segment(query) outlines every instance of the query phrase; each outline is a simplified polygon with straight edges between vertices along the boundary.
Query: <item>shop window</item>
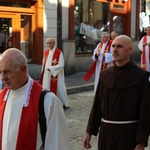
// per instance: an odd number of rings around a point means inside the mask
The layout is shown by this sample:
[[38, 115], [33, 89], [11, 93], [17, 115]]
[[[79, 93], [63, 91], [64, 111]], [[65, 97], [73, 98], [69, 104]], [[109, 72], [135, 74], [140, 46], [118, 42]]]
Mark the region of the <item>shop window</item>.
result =
[[0, 18], [0, 53], [2, 53], [7, 49], [12, 47], [12, 18]]
[[139, 17], [140, 24], [139, 22], [139, 26], [140, 30], [139, 28], [140, 32], [140, 40], [145, 34], [146, 36], [145, 29], [146, 27], [150, 25], [150, 1], [148, 0], [147, 1], [143, 0], [141, 2], [140, 12]]
[[74, 38], [76, 42], [75, 44], [76, 46], [76, 54], [87, 53], [93, 53], [93, 51], [97, 45], [101, 40], [101, 34], [103, 31], [111, 33], [110, 32], [110, 26], [109, 28], [110, 20], [110, 8], [109, 3], [99, 2], [91, 0], [75, 0], [74, 15]]
[[27, 58], [28, 62], [31, 62], [32, 60], [32, 49], [31, 44], [33, 40], [33, 36], [32, 32], [31, 28], [32, 30], [31, 22], [32, 18], [31, 20], [32, 17], [29, 15], [21, 15], [21, 26], [20, 37], [21, 39], [20, 44], [21, 50], [25, 55]]
[[119, 36], [120, 35], [123, 34], [123, 17], [120, 15], [116, 16], [114, 16], [113, 19], [113, 30], [117, 32]]
[[31, 5], [25, 2], [24, 3], [22, 2], [0, 2], [0, 6], [14, 7], [26, 8], [30, 8], [31, 6]]

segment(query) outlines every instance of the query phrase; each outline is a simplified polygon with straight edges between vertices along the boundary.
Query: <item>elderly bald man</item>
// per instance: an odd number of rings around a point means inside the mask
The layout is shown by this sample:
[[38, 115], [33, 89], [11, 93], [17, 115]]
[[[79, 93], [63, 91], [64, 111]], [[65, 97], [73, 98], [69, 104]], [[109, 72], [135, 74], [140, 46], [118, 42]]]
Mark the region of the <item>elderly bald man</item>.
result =
[[45, 95], [44, 102], [44, 108], [46, 119], [46, 125], [47, 129], [45, 139], [45, 145], [43, 145], [38, 119], [39, 119], [39, 103], [40, 97], [42, 90], [42, 86], [31, 78], [28, 73], [28, 69], [26, 57], [24, 55], [21, 51], [15, 48], [10, 48], [5, 51], [0, 57], [0, 75], [5, 87], [0, 93], [0, 149], [3, 150], [43, 150], [41, 149], [48, 150], [57, 150], [59, 149], [64, 150], [68, 150], [68, 130], [67, 123], [61, 101], [51, 92], [49, 92]]
[[111, 34], [111, 40], [114, 40], [118, 35], [119, 34], [115, 31], [112, 31]]

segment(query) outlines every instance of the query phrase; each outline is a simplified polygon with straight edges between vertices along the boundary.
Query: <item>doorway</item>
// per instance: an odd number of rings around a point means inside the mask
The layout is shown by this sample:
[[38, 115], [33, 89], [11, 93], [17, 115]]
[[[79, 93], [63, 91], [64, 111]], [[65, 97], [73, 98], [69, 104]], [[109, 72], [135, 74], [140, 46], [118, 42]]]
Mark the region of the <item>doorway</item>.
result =
[[13, 15], [5, 15], [1, 14], [0, 17], [0, 53], [2, 53], [7, 49], [11, 47], [15, 47], [16, 43], [15, 42], [15, 37], [17, 36], [13, 35], [16, 33], [12, 30], [14, 30], [13, 25], [14, 27], [14, 22], [15, 18], [14, 20], [15, 16]]
[[20, 50], [24, 53], [27, 58], [28, 63], [29, 62], [32, 62], [32, 57], [33, 56], [32, 52], [33, 54], [32, 47], [33, 36], [32, 31], [32, 22], [31, 24], [32, 16], [30, 15], [23, 15], [25, 14], [21, 15], [21, 19], [20, 30]]
[[111, 23], [111, 28], [110, 26], [111, 30], [112, 31], [116, 31], [118, 34], [119, 35], [123, 34], [124, 30], [124, 16], [119, 14], [113, 14], [111, 18], [110, 25]]
[[[32, 15], [26, 14], [1, 14], [0, 12], [0, 53], [3, 53], [6, 49], [14, 47], [21, 50], [27, 58], [28, 62], [31, 62], [32, 60], [33, 53], [32, 46], [33, 37], [32, 30]], [[18, 21], [19, 20], [21, 21]]]

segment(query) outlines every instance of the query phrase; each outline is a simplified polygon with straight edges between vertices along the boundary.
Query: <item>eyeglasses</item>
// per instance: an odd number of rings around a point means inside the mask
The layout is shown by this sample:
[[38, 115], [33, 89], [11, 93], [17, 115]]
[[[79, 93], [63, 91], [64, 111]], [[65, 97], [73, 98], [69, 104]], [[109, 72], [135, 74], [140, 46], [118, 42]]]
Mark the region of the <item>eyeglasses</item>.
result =
[[52, 44], [54, 42], [47, 42], [47, 44]]

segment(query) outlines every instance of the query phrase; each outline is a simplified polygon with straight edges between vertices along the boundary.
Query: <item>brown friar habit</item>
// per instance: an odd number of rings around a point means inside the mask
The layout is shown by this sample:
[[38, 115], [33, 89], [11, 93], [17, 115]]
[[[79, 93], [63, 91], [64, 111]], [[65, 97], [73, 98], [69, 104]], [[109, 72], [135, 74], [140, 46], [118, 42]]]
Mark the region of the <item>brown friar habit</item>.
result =
[[[101, 70], [101, 75], [95, 97], [93, 105], [87, 127], [87, 133], [97, 136], [98, 132], [99, 134], [98, 150], [133, 150], [138, 142], [144, 142], [147, 146], [147, 142], [150, 131], [150, 84], [148, 80], [149, 76], [149, 73], [143, 70], [139, 67], [132, 61], [131, 61], [121, 67], [118, 67], [115, 65], [108, 68], [102, 71]], [[117, 121], [129, 121], [138, 120], [138, 122], [131, 123], [125, 124], [117, 124], [105, 123], [101, 121], [101, 117], [106, 120]]]

